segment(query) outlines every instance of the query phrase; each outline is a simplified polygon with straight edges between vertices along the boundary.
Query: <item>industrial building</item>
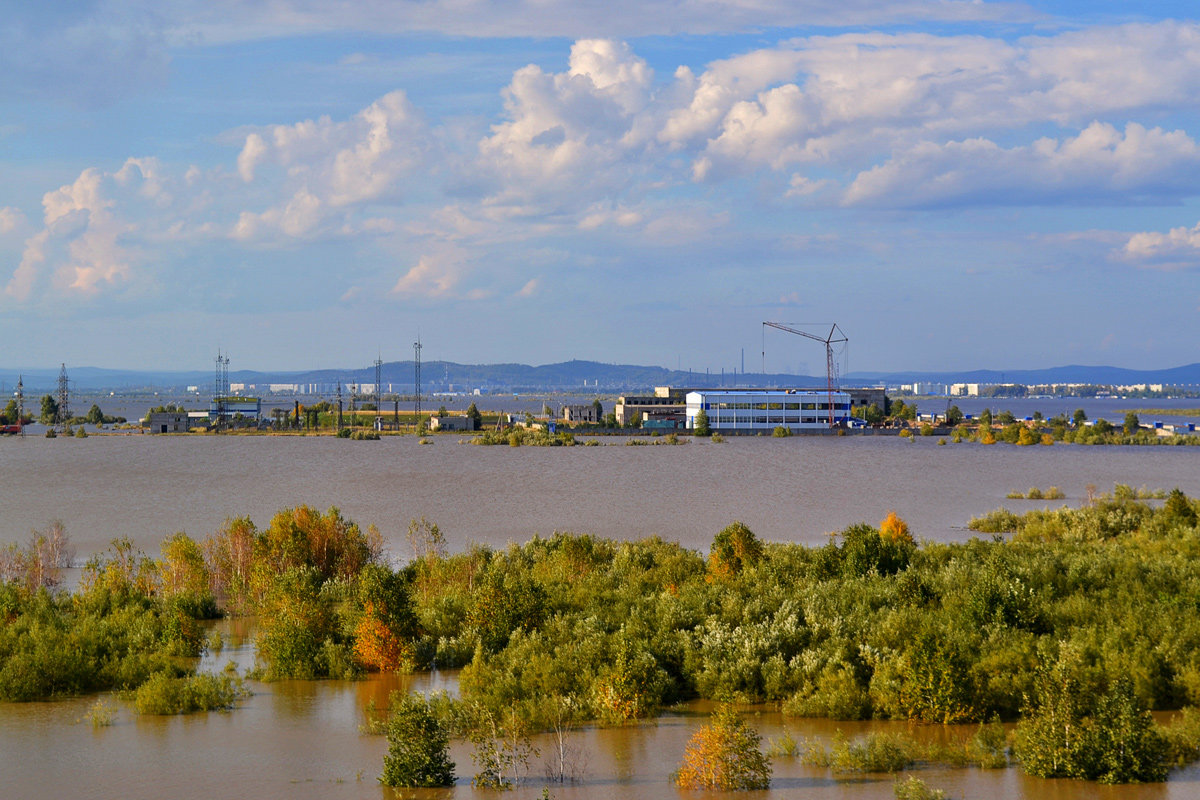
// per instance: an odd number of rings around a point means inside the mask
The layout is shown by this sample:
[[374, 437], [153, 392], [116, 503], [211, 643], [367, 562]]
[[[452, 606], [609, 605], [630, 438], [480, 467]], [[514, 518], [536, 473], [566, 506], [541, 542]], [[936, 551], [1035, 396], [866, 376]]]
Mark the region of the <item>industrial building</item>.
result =
[[[795, 405], [798, 395], [814, 395], [822, 398], [811, 402], [818, 403], [823, 414], [817, 414], [820, 418], [814, 428], [829, 427], [828, 389], [702, 389], [663, 387], [656, 387], [654, 396], [621, 396], [614, 409], [618, 423], [623, 426], [640, 415], [643, 429], [692, 428], [690, 418], [695, 415], [688, 412], [687, 396], [692, 393], [713, 394], [788, 394], [794, 399], [782, 402]], [[885, 390], [881, 387], [866, 388], [848, 388], [836, 393], [845, 396], [841, 402], [848, 402], [851, 410], [844, 414], [835, 409], [835, 418], [849, 416], [853, 409], [875, 404], [882, 410], [886, 406]], [[771, 423], [771, 430], [778, 424], [801, 426], [803, 422], [789, 423]], [[800, 413], [801, 418], [815, 415]], [[802, 412], [807, 409], [784, 409]], [[725, 402], [751, 402], [738, 400]], [[786, 414], [791, 418], [797, 414]]]
[[430, 418], [430, 430], [435, 432], [454, 431], [470, 431], [474, 430], [474, 420], [464, 415], [456, 415], [438, 416], [436, 415]]
[[845, 391], [766, 389], [716, 389], [691, 391], [686, 396], [686, 425], [689, 430], [694, 429], [696, 416], [703, 410], [707, 416], [710, 431], [724, 433], [770, 433], [779, 425], [794, 431], [829, 429], [831, 413], [835, 424], [845, 424], [851, 414], [851, 395]]
[[629, 396], [622, 396], [618, 398], [614, 411], [617, 423], [623, 427], [639, 415], [643, 422], [650, 419], [661, 420], [676, 420], [682, 424], [684, 417], [685, 396], [690, 389], [684, 389], [668, 387], [655, 387], [655, 395]]
[[256, 422], [260, 420], [262, 408], [261, 399], [257, 397], [231, 396], [218, 396], [211, 400], [207, 416], [213, 421], [218, 423], [231, 421], [237, 418]]
[[562, 406], [561, 413], [561, 419], [566, 422], [573, 423], [588, 423], [595, 424], [600, 422], [595, 404], [571, 404]]

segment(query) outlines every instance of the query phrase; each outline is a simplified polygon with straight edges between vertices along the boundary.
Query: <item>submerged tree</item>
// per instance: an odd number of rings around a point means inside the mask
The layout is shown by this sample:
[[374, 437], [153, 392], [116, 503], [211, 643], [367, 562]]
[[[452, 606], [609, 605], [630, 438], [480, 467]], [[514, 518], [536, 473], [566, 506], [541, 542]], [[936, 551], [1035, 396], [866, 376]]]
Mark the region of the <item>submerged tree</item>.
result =
[[1036, 696], [1029, 699], [1025, 717], [1018, 725], [1015, 752], [1025, 771], [1041, 778], [1067, 777], [1113, 783], [1161, 781], [1166, 779], [1167, 742], [1135, 695], [1132, 682], [1125, 676], [1120, 677], [1099, 697], [1081, 681], [1082, 660], [1074, 649], [1062, 652], [1054, 665], [1044, 665], [1038, 673]]
[[384, 769], [379, 779], [384, 785], [400, 787], [446, 787], [454, 784], [454, 764], [448, 753], [448, 735], [444, 727], [431, 712], [426, 699], [418, 695], [408, 695], [395, 706], [387, 726], [389, 749], [384, 761]]
[[732, 707], [725, 705], [714, 711], [709, 723], [694, 734], [686, 747], [682, 764], [674, 777], [676, 784], [685, 789], [751, 790], [769, 788], [771, 773], [770, 762], [760, 749], [761, 736], [742, 721]]

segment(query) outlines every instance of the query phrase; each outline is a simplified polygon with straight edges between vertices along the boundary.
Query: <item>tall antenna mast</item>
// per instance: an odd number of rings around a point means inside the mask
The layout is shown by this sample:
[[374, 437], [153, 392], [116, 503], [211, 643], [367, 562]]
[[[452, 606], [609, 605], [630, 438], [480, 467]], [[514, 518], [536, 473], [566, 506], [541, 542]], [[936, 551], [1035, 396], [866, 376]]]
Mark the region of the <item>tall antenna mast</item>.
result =
[[416, 425], [420, 426], [421, 406], [421, 353], [422, 345], [418, 334], [418, 338], [414, 345], [415, 392], [415, 403]]

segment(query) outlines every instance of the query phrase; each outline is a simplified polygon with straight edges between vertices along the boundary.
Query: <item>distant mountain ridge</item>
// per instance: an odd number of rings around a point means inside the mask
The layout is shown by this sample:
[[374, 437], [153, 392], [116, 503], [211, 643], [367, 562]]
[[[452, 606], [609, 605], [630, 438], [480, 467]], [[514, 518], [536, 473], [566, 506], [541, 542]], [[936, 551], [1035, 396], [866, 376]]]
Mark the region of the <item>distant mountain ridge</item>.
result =
[[[422, 362], [422, 388], [424, 392], [481, 389], [485, 391], [572, 391], [582, 393], [647, 392], [656, 386], [824, 386], [826, 376], [746, 373], [718, 373], [668, 369], [655, 366], [610, 364], [592, 361], [574, 360], [538, 366], [519, 364], [466, 365], [442, 361]], [[1107, 366], [1071, 365], [1033, 370], [980, 370], [956, 371], [850, 372], [841, 378], [845, 385], [893, 385], [918, 382], [947, 383], [1085, 383], [1125, 385], [1147, 383], [1193, 386], [1200, 385], [1200, 362], [1168, 369], [1140, 370]], [[214, 371], [186, 371], [122, 370], [87, 367], [67, 367], [73, 391], [181, 390], [196, 385], [202, 394], [212, 393]], [[235, 370], [228, 373], [231, 383], [259, 384], [374, 384], [374, 365], [357, 368], [278, 371]], [[6, 394], [13, 392], [19, 375], [23, 376], [26, 394], [45, 393], [55, 389], [60, 369], [28, 369], [0, 368], [0, 385]], [[402, 393], [413, 391], [414, 361], [401, 361], [382, 364], [381, 382]]]
[[1016, 383], [1029, 385], [1057, 383], [1072, 383], [1122, 385], [1148, 383], [1178, 385], [1200, 384], [1200, 362], [1188, 365], [1156, 370], [1143, 370], [1106, 366], [1071, 365], [1033, 370], [988, 370], [929, 372], [864, 372], [850, 373], [845, 376], [846, 381], [863, 381], [884, 380], [889, 383], [935, 382], [940, 383]]

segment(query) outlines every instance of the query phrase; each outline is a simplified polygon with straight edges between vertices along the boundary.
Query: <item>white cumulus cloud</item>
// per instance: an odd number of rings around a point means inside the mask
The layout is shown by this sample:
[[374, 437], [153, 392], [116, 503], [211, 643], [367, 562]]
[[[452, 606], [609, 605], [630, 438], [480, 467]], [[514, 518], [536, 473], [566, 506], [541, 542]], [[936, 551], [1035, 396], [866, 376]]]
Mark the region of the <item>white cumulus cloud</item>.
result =
[[567, 71], [550, 75], [534, 64], [518, 70], [504, 94], [508, 121], [493, 125], [491, 134], [480, 143], [480, 166], [492, 175], [498, 190], [491, 203], [513, 206], [518, 213], [522, 202], [563, 202], [612, 190], [626, 179], [629, 170], [639, 168], [637, 156], [653, 132], [640, 126], [648, 102], [653, 71], [624, 44], [605, 40], [580, 40], [572, 46]]
[[880, 153], [898, 153], [927, 141], [979, 138], [986, 132], [1009, 132], [1040, 125], [1068, 126], [1172, 108], [1193, 108], [1200, 102], [1200, 25], [1171, 21], [1095, 28], [1016, 40], [959, 35], [859, 33], [792, 40], [779, 46], [714, 62], [696, 79], [687, 70], [676, 73], [679, 87], [690, 87], [691, 100], [670, 114], [658, 137], [676, 148], [697, 147], [693, 172], [696, 180], [722, 180], [760, 169], [783, 170], [798, 164], [826, 164], [843, 167], [877, 159]]
[[968, 202], [985, 205], [1046, 204], [1070, 199], [1080, 204], [1123, 199], [1127, 202], [1170, 202], [1194, 193], [1200, 178], [1200, 146], [1184, 132], [1150, 128], [1131, 122], [1122, 131], [1107, 123], [1094, 122], [1076, 136], [1060, 140], [1045, 137], [1025, 146], [1003, 148], [984, 137], [941, 144], [923, 142], [881, 165], [859, 174], [843, 195], [846, 205], [929, 206]]
[[460, 282], [461, 265], [455, 259], [444, 257], [426, 255], [421, 257], [416, 265], [405, 272], [391, 290], [393, 294], [438, 298], [450, 295]]
[[1200, 223], [1190, 228], [1178, 227], [1165, 232], [1142, 232], [1131, 235], [1119, 254], [1126, 260], [1146, 266], [1167, 269], [1174, 269], [1200, 266]]
[[[268, 182], [276, 196], [276, 205], [261, 211], [243, 210], [230, 234], [240, 240], [280, 234], [293, 239], [317, 234], [325, 221], [342, 221], [345, 211], [372, 201], [399, 201], [403, 194], [402, 177], [420, 167], [430, 146], [426, 127], [404, 92], [396, 91], [386, 94], [349, 119], [337, 122], [328, 117], [263, 128], [247, 134], [237, 160], [238, 174], [244, 182]], [[268, 165], [277, 167], [270, 175], [266, 174]]]

